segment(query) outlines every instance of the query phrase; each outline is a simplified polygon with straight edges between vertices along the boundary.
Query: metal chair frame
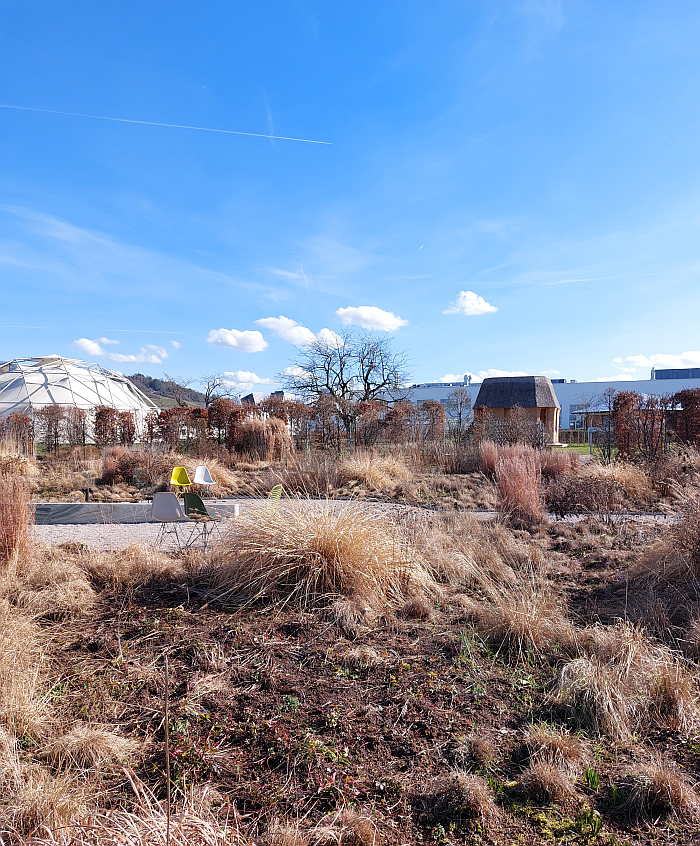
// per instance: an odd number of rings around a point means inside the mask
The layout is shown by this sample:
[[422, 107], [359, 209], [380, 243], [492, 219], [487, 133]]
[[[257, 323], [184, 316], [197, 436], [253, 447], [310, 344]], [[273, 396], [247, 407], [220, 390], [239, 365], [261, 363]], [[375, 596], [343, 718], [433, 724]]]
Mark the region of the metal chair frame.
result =
[[203, 538], [204, 550], [205, 550], [213, 532], [216, 531], [220, 532], [220, 526], [221, 520], [209, 513], [199, 494], [186, 492], [183, 495], [184, 513], [194, 524], [187, 544], [187, 548], [191, 546], [196, 536]]

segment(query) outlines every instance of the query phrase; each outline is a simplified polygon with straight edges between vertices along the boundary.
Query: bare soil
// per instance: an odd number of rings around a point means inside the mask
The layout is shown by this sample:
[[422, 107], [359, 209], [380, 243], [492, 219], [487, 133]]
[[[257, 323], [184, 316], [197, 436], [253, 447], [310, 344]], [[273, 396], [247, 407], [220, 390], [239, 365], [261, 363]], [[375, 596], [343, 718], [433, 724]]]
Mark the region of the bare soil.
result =
[[[177, 791], [194, 784], [212, 783], [220, 795], [215, 809], [223, 821], [235, 809], [254, 836], [261, 836], [274, 819], [302, 820], [302, 825], [316, 823], [340, 807], [351, 806], [372, 818], [382, 843], [691, 843], [698, 824], [672, 815], [639, 822], [624, 812], [624, 773], [657, 751], [692, 778], [700, 769], [700, 739], [666, 731], [648, 735], [645, 747], [625, 748], [593, 736], [591, 766], [600, 783], [577, 781], [576, 795], [557, 804], [535, 802], [523, 794], [518, 781], [528, 762], [523, 733], [538, 720], [562, 721], [549, 698], [558, 660], [523, 654], [515, 658], [486, 645], [467, 621], [457, 598], [437, 606], [428, 620], [400, 619], [389, 614], [350, 639], [319, 610], [286, 609], [272, 614], [265, 606], [233, 611], [210, 603], [190, 585], [166, 584], [131, 593], [102, 592], [98, 606], [82, 619], [51, 623], [56, 684], [51, 694], [80, 719], [120, 725], [125, 733], [148, 740], [149, 752], [135, 773], [160, 796], [164, 797], [163, 658], [167, 651], [171, 667], [170, 717], [172, 774]], [[653, 524], [613, 527], [592, 521], [575, 527], [554, 525], [527, 539], [546, 551], [551, 589], [565, 598], [577, 624], [622, 618], [620, 586], [630, 563], [661, 530]], [[456, 769], [477, 773], [488, 780], [500, 811], [488, 825], [446, 806], [441, 799], [441, 781]], [[128, 781], [115, 770], [111, 798], [114, 808], [132, 800]], [[474, 737], [489, 741], [494, 756], [485, 762], [470, 756], [468, 740]], [[598, 837], [590, 835], [591, 810], [600, 813], [604, 825]], [[66, 555], [80, 555], [79, 550], [66, 548]]]

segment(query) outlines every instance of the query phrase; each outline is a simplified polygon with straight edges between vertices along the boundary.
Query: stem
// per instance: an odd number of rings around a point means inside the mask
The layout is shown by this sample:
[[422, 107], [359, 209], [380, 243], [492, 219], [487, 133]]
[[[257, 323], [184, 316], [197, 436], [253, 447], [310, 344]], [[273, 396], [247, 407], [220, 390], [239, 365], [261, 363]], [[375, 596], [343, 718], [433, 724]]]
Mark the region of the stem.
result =
[[166, 771], [167, 793], [166, 816], [166, 846], [170, 846], [170, 827], [171, 805], [171, 782], [169, 752], [169, 667], [167, 653], [165, 656], [165, 679], [164, 702], [164, 708], [165, 720], [164, 724], [165, 732], [165, 755]]

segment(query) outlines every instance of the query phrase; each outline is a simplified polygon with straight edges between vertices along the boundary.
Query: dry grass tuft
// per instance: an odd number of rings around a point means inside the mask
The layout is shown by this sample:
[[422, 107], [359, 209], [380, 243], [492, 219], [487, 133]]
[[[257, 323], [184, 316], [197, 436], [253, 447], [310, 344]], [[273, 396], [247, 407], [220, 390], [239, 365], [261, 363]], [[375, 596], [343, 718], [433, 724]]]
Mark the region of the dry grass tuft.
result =
[[614, 462], [607, 464], [593, 462], [581, 468], [580, 473], [582, 477], [603, 480], [611, 480], [619, 484], [629, 498], [642, 502], [653, 498], [653, 492], [649, 478], [642, 467], [628, 462]]
[[408, 598], [397, 614], [404, 619], [411, 619], [427, 621], [433, 619], [433, 607], [425, 597], [419, 596]]
[[520, 444], [509, 447], [505, 447], [500, 450], [495, 473], [499, 496], [499, 512], [529, 525], [541, 524], [545, 519], [544, 502], [538, 456], [535, 450], [525, 445]]
[[314, 509], [296, 502], [274, 511], [266, 507], [248, 512], [233, 524], [217, 547], [212, 550], [210, 567], [203, 574], [217, 599], [239, 605], [262, 601], [281, 605], [295, 600], [305, 606], [332, 595], [359, 599], [373, 607], [399, 607], [411, 596], [437, 594], [437, 586], [422, 558], [388, 519], [353, 505], [333, 509], [327, 504]]
[[462, 741], [454, 740], [447, 744], [443, 751], [445, 758], [452, 766], [460, 770], [468, 770], [473, 766], [484, 767], [491, 763], [497, 756], [497, 751], [493, 743], [485, 737], [475, 735], [466, 738]]
[[522, 774], [520, 780], [520, 787], [526, 795], [537, 802], [559, 802], [575, 794], [575, 788], [568, 772], [562, 765], [552, 760], [535, 760]]
[[83, 724], [77, 724], [67, 733], [52, 740], [42, 748], [42, 756], [55, 766], [61, 768], [72, 767], [80, 769], [88, 769], [107, 764], [125, 763], [140, 751], [142, 745], [131, 739], [120, 736], [103, 726]]
[[[65, 838], [69, 826], [73, 827], [76, 821], [86, 816], [89, 799], [96, 799], [95, 795], [91, 795], [90, 785], [86, 783], [78, 785], [73, 777], [68, 774], [51, 775], [48, 771], [40, 767], [33, 767], [24, 771], [21, 785], [20, 785], [6, 808], [0, 808], [0, 816], [4, 829], [20, 835], [34, 835], [39, 831], [43, 833], [62, 832]], [[66, 842], [71, 842], [73, 838], [67, 838]], [[36, 842], [33, 836], [31, 842]]]
[[412, 527], [411, 540], [431, 564], [436, 578], [439, 582], [461, 587], [478, 588], [489, 596], [498, 585], [512, 585], [518, 580], [513, 568], [517, 557], [514, 553], [517, 546], [507, 528], [501, 525], [478, 521], [473, 515], [465, 512], [456, 512], [442, 515]]
[[684, 776], [672, 769], [660, 759], [639, 768], [628, 776], [629, 799], [624, 805], [634, 816], [655, 818], [660, 815], [675, 814], [696, 819], [700, 818], [700, 797], [695, 788]]
[[324, 616], [333, 622], [346, 637], [354, 639], [358, 636], [361, 630], [371, 624], [377, 616], [375, 611], [369, 603], [358, 597], [339, 598], [330, 603], [324, 610]]
[[0, 600], [0, 724], [16, 736], [37, 739], [44, 735], [50, 722], [50, 711], [43, 694], [43, 661], [44, 645], [40, 630], [4, 600]]
[[498, 445], [492, 441], [482, 441], [479, 446], [479, 463], [481, 471], [484, 475], [493, 476], [495, 473], [499, 455]]
[[556, 450], [543, 450], [539, 452], [539, 463], [542, 476], [549, 477], [553, 477], [576, 470], [579, 466], [579, 455], [575, 450], [561, 449]]
[[561, 668], [555, 688], [555, 698], [567, 707], [575, 722], [621, 742], [630, 742], [634, 732], [643, 720], [657, 726], [687, 733], [695, 729], [698, 724], [697, 694], [693, 680], [679, 663], [675, 655], [667, 648], [649, 643], [640, 629], [628, 623], [607, 627], [597, 626], [581, 631], [579, 639], [582, 655]]
[[270, 826], [263, 839], [264, 846], [308, 846], [309, 842], [309, 836], [307, 832], [301, 830], [298, 824], [291, 824], [278, 821], [274, 821]]
[[[87, 818], [86, 812], [67, 814], [64, 823], [73, 823], [68, 827], [62, 827], [60, 822], [44, 822], [40, 837], [38, 831], [31, 839], [33, 846], [165, 846], [167, 824], [165, 809], [154, 799], [147, 795], [143, 789], [134, 784], [141, 800], [136, 811], [115, 810], [93, 813]], [[173, 808], [170, 831], [170, 846], [254, 846], [254, 842], [242, 835], [236, 822], [223, 824], [216, 819], [209, 810], [206, 802], [191, 797], [184, 806]], [[43, 822], [39, 813], [35, 829]]]
[[340, 660], [343, 665], [350, 668], [366, 670], [374, 668], [384, 663], [384, 659], [371, 647], [363, 645], [347, 650], [340, 656]]
[[187, 576], [187, 570], [183, 562], [144, 544], [135, 544], [118, 553], [108, 552], [103, 553], [91, 551], [78, 554], [78, 565], [86, 573], [93, 585], [101, 589], [123, 590], [127, 588], [138, 587], [158, 582], [180, 582]]
[[412, 477], [412, 472], [406, 464], [397, 457], [380, 455], [373, 452], [366, 452], [358, 451], [352, 456], [342, 460], [339, 464], [337, 470], [340, 484], [351, 486], [358, 483], [373, 491], [382, 491], [392, 487], [398, 482], [407, 480]]
[[435, 813], [452, 818], [457, 817], [477, 819], [484, 825], [497, 815], [497, 809], [492, 792], [484, 778], [459, 771], [455, 771], [448, 777], [438, 780], [432, 791], [432, 803]]
[[557, 764], [569, 772], [572, 777], [576, 777], [585, 763], [588, 752], [586, 745], [580, 738], [570, 734], [565, 728], [554, 728], [544, 723], [541, 723], [530, 727], [525, 736], [525, 743], [528, 749], [531, 763], [538, 761], [548, 761]]
[[620, 742], [630, 742], [639, 709], [639, 701], [630, 697], [624, 677], [617, 668], [594, 659], [581, 657], [567, 663], [560, 669], [555, 690], [555, 698], [565, 706], [574, 722]]
[[0, 479], [0, 575], [12, 575], [19, 559], [24, 558], [29, 554], [32, 542], [33, 509], [31, 503], [29, 486], [22, 477], [2, 475]]
[[499, 589], [485, 602], [474, 602], [468, 610], [479, 633], [499, 649], [504, 649], [517, 656], [555, 650], [561, 648], [569, 650], [575, 645], [576, 631], [546, 581], [534, 575], [529, 579], [507, 589]]
[[310, 833], [310, 841], [313, 846], [362, 846], [378, 846], [380, 841], [376, 825], [369, 817], [348, 809], [339, 812], [329, 823], [316, 826]]
[[37, 548], [35, 556], [26, 559], [19, 564], [16, 578], [10, 596], [15, 605], [37, 619], [58, 620], [84, 615], [92, 608], [96, 600], [96, 594], [87, 579], [85, 573], [75, 560], [59, 548], [44, 546]]

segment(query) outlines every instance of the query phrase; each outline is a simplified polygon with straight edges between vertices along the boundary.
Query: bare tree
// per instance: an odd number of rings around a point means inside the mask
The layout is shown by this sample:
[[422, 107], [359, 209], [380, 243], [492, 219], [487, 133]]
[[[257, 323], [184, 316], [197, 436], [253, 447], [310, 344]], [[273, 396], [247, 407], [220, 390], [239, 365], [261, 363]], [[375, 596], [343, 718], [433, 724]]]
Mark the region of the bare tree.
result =
[[616, 398], [619, 392], [614, 387], [608, 387], [598, 396], [596, 401], [599, 409], [602, 413], [602, 419], [603, 427], [602, 436], [599, 440], [599, 444], [604, 461], [609, 462], [612, 460], [612, 453], [616, 438], [615, 430], [616, 420]]
[[187, 403], [187, 390], [194, 380], [193, 378], [178, 377], [172, 376], [164, 372], [165, 380], [169, 383], [168, 387], [173, 398], [179, 407], [184, 407]]
[[459, 386], [453, 390], [448, 394], [445, 406], [449, 430], [452, 436], [457, 440], [461, 440], [466, 433], [473, 418], [472, 409], [472, 402], [470, 393], [467, 388], [463, 386]]
[[229, 396], [231, 390], [227, 388], [228, 381], [223, 373], [207, 373], [201, 375], [199, 379], [199, 383], [205, 398], [204, 403], [207, 409], [216, 398]]
[[409, 392], [405, 385], [410, 371], [405, 353], [394, 349], [391, 338], [353, 330], [348, 330], [336, 338], [318, 338], [299, 351], [297, 361], [280, 376], [285, 388], [306, 400], [317, 401], [324, 396], [330, 399], [348, 434], [353, 434], [359, 404], [376, 400], [397, 401], [405, 399]]

